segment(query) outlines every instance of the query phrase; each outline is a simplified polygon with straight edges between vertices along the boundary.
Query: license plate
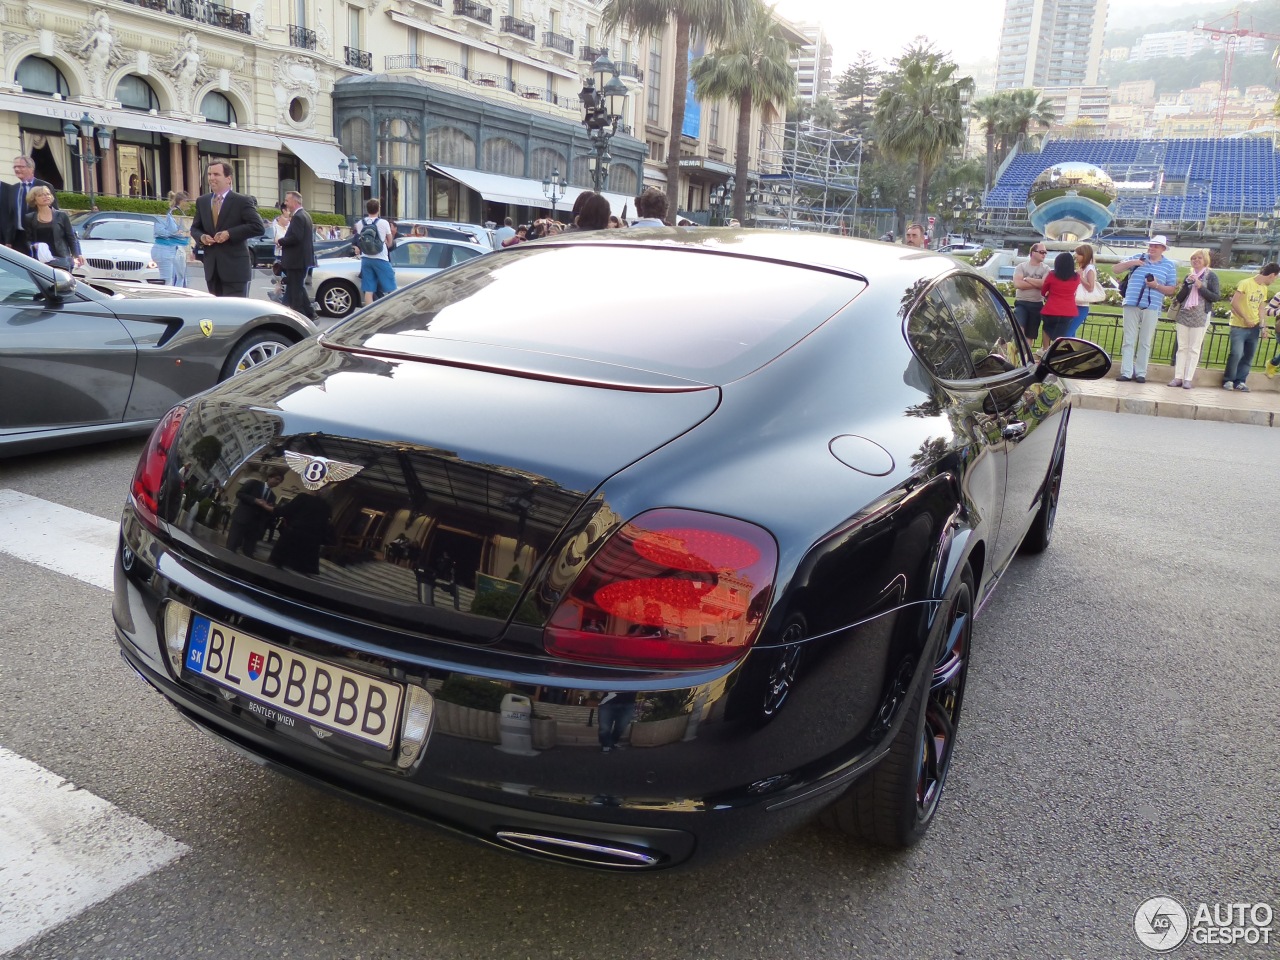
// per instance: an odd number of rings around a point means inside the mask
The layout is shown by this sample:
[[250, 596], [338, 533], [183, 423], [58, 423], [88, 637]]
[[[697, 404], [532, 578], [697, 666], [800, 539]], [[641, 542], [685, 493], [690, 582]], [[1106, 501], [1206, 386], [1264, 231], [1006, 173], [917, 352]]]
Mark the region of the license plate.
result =
[[284, 648], [197, 615], [192, 621], [185, 662], [187, 669], [251, 700], [250, 709], [267, 719], [292, 727], [299, 720], [387, 749], [392, 744], [403, 688]]

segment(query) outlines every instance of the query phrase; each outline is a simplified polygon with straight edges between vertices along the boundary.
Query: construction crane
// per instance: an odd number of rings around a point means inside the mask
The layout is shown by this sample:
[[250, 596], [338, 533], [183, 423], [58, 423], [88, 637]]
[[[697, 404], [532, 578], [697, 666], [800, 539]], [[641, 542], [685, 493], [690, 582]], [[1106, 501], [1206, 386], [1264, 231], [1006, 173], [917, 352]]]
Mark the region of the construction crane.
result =
[[1241, 12], [1237, 9], [1227, 16], [1208, 24], [1204, 23], [1197, 24], [1195, 29], [1210, 34], [1214, 42], [1221, 42], [1225, 37], [1225, 53], [1219, 101], [1213, 132], [1215, 137], [1221, 137], [1237, 43], [1241, 37], [1254, 37], [1280, 42], [1280, 35], [1254, 30], [1252, 24], [1252, 17], [1248, 18], [1248, 26], [1241, 27]]

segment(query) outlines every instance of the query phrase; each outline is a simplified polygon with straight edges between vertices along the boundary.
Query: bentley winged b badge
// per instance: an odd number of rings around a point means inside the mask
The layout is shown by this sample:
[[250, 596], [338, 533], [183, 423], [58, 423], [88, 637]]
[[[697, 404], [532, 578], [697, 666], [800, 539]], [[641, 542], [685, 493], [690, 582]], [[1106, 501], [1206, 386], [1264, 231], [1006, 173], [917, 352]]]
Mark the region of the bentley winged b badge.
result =
[[286, 450], [284, 456], [288, 467], [300, 476], [305, 488], [312, 491], [318, 490], [330, 482], [338, 482], [351, 478], [363, 470], [363, 466], [317, 456], [311, 456]]

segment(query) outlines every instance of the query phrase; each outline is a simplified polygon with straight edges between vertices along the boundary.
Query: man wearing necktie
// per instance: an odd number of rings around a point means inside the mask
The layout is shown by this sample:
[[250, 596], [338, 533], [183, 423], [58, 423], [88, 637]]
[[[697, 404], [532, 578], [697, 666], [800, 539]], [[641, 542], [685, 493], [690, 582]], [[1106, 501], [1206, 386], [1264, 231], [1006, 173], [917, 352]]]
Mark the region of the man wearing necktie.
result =
[[56, 209], [56, 192], [51, 184], [35, 177], [34, 162], [30, 156], [17, 156], [13, 162], [13, 169], [18, 182], [14, 184], [6, 184], [0, 198], [0, 207], [5, 215], [0, 220], [0, 237], [5, 245], [25, 255], [31, 256], [29, 239], [25, 231], [24, 220], [31, 209], [26, 202], [29, 191], [36, 186], [47, 186], [55, 196], [54, 205]]
[[215, 161], [209, 165], [206, 174], [211, 191], [197, 199], [190, 234], [203, 252], [203, 264], [208, 291], [216, 296], [247, 296], [252, 273], [252, 257], [248, 248], [249, 241], [262, 235], [266, 228], [252, 198], [233, 191], [232, 166], [224, 161]]
[[232, 513], [228, 530], [227, 549], [232, 552], [242, 552], [245, 556], [253, 558], [257, 545], [274, 516], [276, 497], [273, 491], [283, 481], [284, 471], [279, 466], [268, 469], [265, 479], [250, 479], [241, 485], [236, 494], [237, 504]]

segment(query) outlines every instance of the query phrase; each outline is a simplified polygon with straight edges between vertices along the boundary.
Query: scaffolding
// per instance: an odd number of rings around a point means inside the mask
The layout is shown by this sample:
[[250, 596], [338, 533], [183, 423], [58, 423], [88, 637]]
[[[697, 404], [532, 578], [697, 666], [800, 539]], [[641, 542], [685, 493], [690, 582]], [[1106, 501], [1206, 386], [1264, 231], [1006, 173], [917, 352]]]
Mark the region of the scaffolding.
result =
[[862, 156], [862, 138], [824, 129], [805, 120], [766, 125], [762, 130], [762, 147], [760, 155], [758, 200], [753, 209], [753, 226], [853, 234], [858, 213], [858, 195]]

